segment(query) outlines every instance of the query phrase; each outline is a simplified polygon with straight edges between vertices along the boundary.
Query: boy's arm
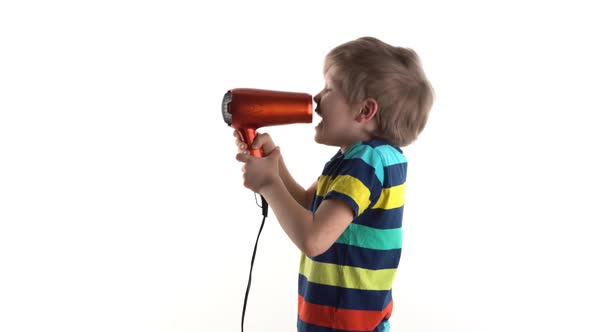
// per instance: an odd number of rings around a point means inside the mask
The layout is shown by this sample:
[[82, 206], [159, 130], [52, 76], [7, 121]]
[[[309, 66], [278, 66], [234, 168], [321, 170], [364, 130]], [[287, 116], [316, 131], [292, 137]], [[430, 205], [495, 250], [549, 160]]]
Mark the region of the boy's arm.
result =
[[[275, 181], [260, 189], [261, 193], [265, 198], [271, 207], [281, 226], [290, 238], [303, 253], [311, 257], [319, 255], [326, 251], [338, 238], [353, 220], [354, 213], [351, 207], [342, 200], [338, 199], [327, 199], [323, 201], [314, 214], [300, 204], [295, 199], [291, 194], [283, 181]], [[314, 188], [312, 195], [318, 183], [314, 183], [310, 189]]]
[[307, 209], [310, 206], [312, 199], [317, 187], [317, 181], [314, 182], [307, 190], [302, 187], [299, 183], [297, 183], [288, 170], [284, 161], [283, 157], [281, 155], [279, 162], [279, 174], [281, 179], [285, 185], [286, 188], [293, 198], [303, 207]]
[[315, 194], [317, 189], [318, 181], [316, 180], [306, 191], [306, 199], [304, 207], [306, 208], [310, 208], [314, 195]]

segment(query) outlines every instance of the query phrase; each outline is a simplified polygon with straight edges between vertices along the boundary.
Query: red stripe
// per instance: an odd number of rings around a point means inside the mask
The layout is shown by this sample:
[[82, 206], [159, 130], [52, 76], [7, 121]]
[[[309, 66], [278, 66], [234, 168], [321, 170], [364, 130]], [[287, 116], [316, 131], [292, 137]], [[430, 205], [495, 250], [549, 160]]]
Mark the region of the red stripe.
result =
[[385, 318], [390, 318], [393, 307], [392, 301], [381, 311], [358, 310], [348, 309], [341, 309], [329, 306], [313, 304], [305, 301], [300, 294], [298, 301], [298, 308], [299, 318], [303, 321], [310, 324], [341, 330], [369, 331], [373, 331], [376, 326]]

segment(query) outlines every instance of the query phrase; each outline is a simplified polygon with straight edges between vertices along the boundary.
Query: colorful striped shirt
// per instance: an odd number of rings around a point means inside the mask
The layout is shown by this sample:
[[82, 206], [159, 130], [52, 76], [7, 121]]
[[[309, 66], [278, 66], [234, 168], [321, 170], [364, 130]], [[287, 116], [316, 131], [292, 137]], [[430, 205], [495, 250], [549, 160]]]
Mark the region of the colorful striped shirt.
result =
[[369, 141], [356, 143], [345, 153], [338, 152], [326, 165], [318, 181], [318, 186], [310, 209], [315, 212], [324, 199], [337, 198], [346, 202], [354, 210], [354, 220], [326, 252], [314, 257], [301, 255], [298, 292], [298, 332], [389, 331], [389, 319], [393, 306], [391, 290], [401, 254], [402, 234], [402, 220], [407, 162], [400, 149], [392, 146], [379, 139], [373, 139]]

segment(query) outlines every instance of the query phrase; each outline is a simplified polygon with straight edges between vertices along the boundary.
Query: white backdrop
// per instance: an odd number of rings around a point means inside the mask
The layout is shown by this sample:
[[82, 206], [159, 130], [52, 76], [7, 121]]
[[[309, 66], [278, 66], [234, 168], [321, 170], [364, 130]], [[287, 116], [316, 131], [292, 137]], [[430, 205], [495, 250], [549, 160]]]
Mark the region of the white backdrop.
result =
[[[574, 1], [301, 1], [286, 3], [278, 1], [117, 1], [90, 2], [70, 1], [3, 1], [0, 5], [0, 331], [146, 331], [238, 331], [252, 250], [262, 217], [251, 192], [243, 187], [231, 130], [223, 121], [219, 109], [224, 92], [231, 88], [248, 87], [316, 93], [323, 85], [322, 58], [335, 45], [367, 34], [417, 51], [438, 96], [427, 127], [418, 141], [404, 150], [409, 160], [405, 217], [404, 253], [394, 287], [395, 306], [392, 321], [393, 331], [588, 331], [589, 274], [587, 270], [588, 176], [588, 66], [587, 13]], [[295, 331], [298, 254], [271, 214], [260, 240], [245, 326], [247, 331]], [[273, 135], [296, 178], [308, 186], [335, 150], [313, 143], [313, 124], [264, 128]]]

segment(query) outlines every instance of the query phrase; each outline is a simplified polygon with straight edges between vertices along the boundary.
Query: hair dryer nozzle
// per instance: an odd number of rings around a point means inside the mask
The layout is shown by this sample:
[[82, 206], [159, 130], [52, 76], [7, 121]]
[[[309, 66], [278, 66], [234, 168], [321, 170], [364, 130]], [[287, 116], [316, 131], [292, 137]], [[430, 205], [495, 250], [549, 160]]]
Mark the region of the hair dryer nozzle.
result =
[[230, 112], [229, 111], [229, 103], [231, 102], [232, 96], [231, 91], [227, 91], [223, 98], [222, 105], [222, 116], [227, 125], [231, 126], [232, 122], [232, 116]]

